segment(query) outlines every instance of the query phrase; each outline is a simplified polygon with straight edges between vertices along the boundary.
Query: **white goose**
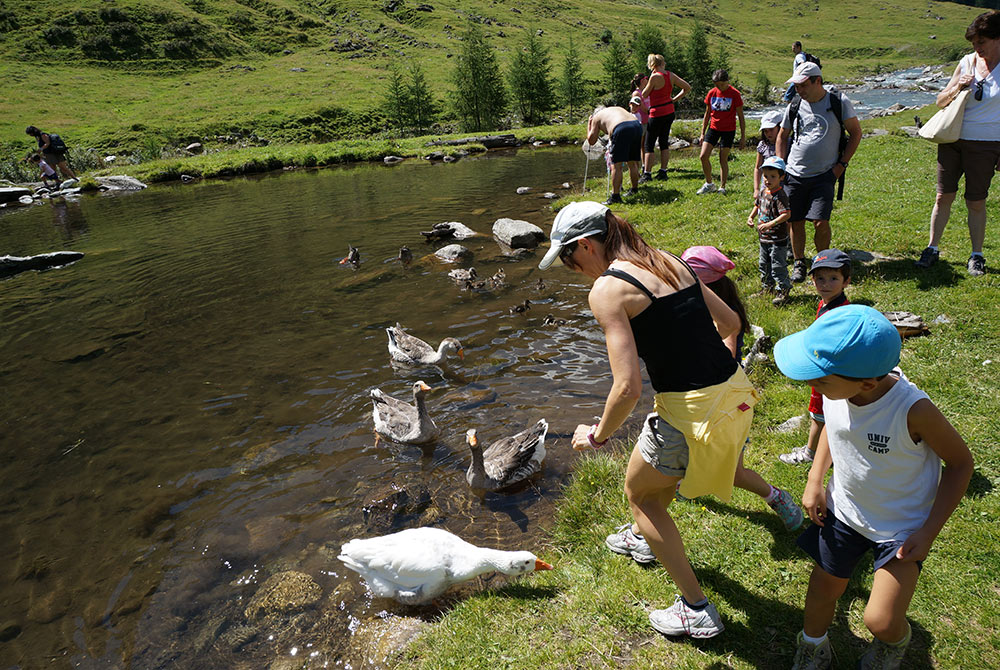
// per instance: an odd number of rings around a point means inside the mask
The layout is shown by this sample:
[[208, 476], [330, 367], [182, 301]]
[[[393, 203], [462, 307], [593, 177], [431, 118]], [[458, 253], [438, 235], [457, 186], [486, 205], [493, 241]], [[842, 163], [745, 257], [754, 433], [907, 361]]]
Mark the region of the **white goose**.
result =
[[372, 389], [370, 393], [373, 404], [373, 418], [376, 434], [394, 442], [409, 444], [422, 444], [433, 441], [438, 435], [439, 430], [426, 410], [425, 393], [432, 389], [422, 381], [417, 381], [413, 386], [414, 406], [384, 394], [380, 389]]
[[405, 605], [417, 605], [429, 603], [451, 586], [489, 572], [498, 571], [508, 575], [518, 575], [540, 570], [549, 570], [553, 567], [527, 551], [505, 551], [476, 547], [444, 529], [421, 527], [384, 536], [365, 539], [354, 539], [344, 544], [338, 557], [347, 567], [359, 573], [376, 596], [392, 598]]
[[533, 426], [512, 436], [498, 440], [484, 450], [479, 444], [476, 429], [469, 429], [466, 434], [472, 455], [472, 460], [467, 472], [467, 481], [471, 487], [493, 491], [512, 485], [525, 479], [539, 470], [545, 455], [544, 442], [549, 424], [542, 418]]
[[393, 327], [385, 328], [389, 338], [388, 347], [391, 358], [395, 361], [408, 364], [427, 365], [442, 365], [449, 354], [456, 353], [460, 358], [464, 358], [464, 351], [460, 342], [452, 337], [445, 338], [439, 345], [436, 351], [426, 342], [405, 332], [402, 326], [398, 323]]

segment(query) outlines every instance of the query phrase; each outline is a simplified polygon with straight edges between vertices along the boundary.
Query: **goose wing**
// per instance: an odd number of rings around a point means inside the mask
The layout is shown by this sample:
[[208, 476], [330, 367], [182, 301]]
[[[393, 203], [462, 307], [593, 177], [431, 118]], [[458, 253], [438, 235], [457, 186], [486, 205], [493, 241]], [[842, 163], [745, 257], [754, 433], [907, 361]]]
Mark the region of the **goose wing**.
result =
[[417, 408], [407, 403], [387, 395], [378, 389], [374, 389], [370, 392], [373, 403], [373, 418], [376, 431], [385, 437], [394, 441], [403, 441], [407, 438], [419, 421], [419, 414]]
[[401, 325], [397, 323], [395, 327], [390, 327], [386, 329], [389, 339], [388, 347], [392, 357], [403, 362], [421, 361], [435, 354], [435, 350], [426, 342], [405, 332]]
[[530, 428], [492, 443], [483, 453], [484, 467], [488, 476], [502, 485], [512, 484], [529, 476], [538, 470], [545, 455], [544, 440], [549, 426], [543, 418]]

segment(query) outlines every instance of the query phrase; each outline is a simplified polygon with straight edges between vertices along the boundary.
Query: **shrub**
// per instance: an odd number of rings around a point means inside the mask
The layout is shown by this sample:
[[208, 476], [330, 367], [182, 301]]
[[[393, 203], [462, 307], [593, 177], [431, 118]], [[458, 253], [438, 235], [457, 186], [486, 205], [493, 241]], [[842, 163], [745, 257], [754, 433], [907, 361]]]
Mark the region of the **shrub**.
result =
[[763, 71], [757, 72], [753, 100], [760, 105], [768, 105], [771, 101], [770, 91], [771, 85], [768, 75]]
[[43, 37], [46, 42], [51, 45], [68, 46], [72, 46], [76, 44], [76, 32], [72, 27], [59, 24], [54, 24], [43, 32]]

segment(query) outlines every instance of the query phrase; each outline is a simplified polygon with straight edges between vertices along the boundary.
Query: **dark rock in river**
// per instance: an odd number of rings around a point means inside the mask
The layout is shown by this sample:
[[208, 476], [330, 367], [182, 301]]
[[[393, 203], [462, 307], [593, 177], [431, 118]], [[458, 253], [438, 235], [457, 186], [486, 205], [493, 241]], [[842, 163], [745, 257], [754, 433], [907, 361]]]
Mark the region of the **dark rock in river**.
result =
[[8, 277], [23, 272], [33, 270], [45, 270], [64, 266], [75, 262], [83, 258], [84, 254], [79, 252], [61, 251], [27, 257], [0, 256], [0, 278]]
[[522, 248], [533, 249], [542, 241], [546, 239], [544, 231], [537, 226], [526, 221], [507, 218], [501, 218], [494, 223], [492, 233], [497, 240], [512, 248]]
[[432, 506], [430, 491], [423, 484], [414, 484], [403, 487], [391, 483], [388, 487], [374, 494], [362, 508], [365, 523], [370, 532], [383, 534], [406, 528]]
[[303, 573], [294, 571], [289, 571], [274, 574], [264, 583], [253, 597], [244, 611], [245, 616], [249, 619], [254, 619], [262, 615], [291, 612], [302, 609], [318, 601], [322, 596], [322, 588], [309, 576]]
[[14, 621], [11, 620], [0, 623], [0, 642], [6, 642], [14, 639], [20, 635], [22, 628]]
[[17, 201], [23, 196], [31, 196], [32, 192], [30, 189], [22, 187], [15, 187], [0, 187], [0, 203], [5, 203]]

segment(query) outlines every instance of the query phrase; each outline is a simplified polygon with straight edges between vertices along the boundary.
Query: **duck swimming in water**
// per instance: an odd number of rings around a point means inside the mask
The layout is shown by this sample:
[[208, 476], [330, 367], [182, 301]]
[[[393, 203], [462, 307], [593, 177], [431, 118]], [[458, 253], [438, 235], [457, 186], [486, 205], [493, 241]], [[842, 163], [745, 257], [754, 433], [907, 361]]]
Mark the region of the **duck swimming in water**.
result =
[[390, 441], [405, 444], [423, 444], [433, 441], [440, 433], [426, 409], [425, 392], [432, 390], [425, 382], [419, 381], [413, 384], [414, 406], [387, 395], [378, 388], [371, 390], [370, 394], [373, 404], [373, 418], [376, 434]]
[[525, 479], [538, 471], [546, 454], [544, 443], [548, 427], [547, 422], [543, 418], [533, 426], [512, 436], [503, 438], [489, 445], [485, 450], [479, 444], [476, 429], [468, 429], [466, 436], [473, 457], [466, 476], [469, 485], [474, 488], [494, 491], [512, 485]]
[[464, 358], [464, 351], [461, 344], [456, 338], [450, 337], [442, 340], [436, 351], [426, 342], [405, 332], [402, 326], [398, 323], [393, 327], [385, 328], [389, 339], [388, 348], [391, 358], [398, 362], [413, 365], [442, 365], [449, 354], [456, 353], [460, 358]]
[[413, 256], [412, 252], [408, 247], [404, 245], [399, 250], [398, 259], [404, 266], [408, 266], [413, 260]]
[[453, 269], [448, 274], [449, 278], [460, 284], [466, 282], [477, 280], [477, 273], [474, 267], [471, 267], [467, 269]]
[[343, 265], [345, 264], [349, 264], [356, 269], [360, 266], [361, 262], [359, 249], [349, 244], [349, 252], [347, 256], [340, 260], [339, 264]]
[[509, 308], [510, 314], [524, 313], [530, 309], [530, 300], [525, 299], [522, 304], [515, 305]]

